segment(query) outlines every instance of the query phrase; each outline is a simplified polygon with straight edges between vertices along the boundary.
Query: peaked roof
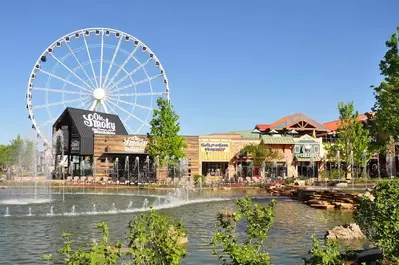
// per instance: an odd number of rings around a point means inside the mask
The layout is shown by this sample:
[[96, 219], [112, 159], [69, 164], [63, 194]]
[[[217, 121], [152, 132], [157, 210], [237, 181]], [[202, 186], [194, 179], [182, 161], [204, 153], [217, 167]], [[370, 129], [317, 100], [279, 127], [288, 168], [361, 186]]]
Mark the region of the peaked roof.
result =
[[94, 134], [118, 134], [127, 135], [127, 131], [118, 115], [110, 114], [100, 112], [96, 112], [88, 110], [67, 107], [54, 124], [53, 127], [56, 127], [58, 123], [68, 116], [71, 118], [72, 122], [75, 126], [81, 137], [92, 138]]
[[271, 124], [257, 124], [255, 128], [261, 131], [274, 130], [290, 129], [301, 130], [308, 130], [325, 131], [329, 131], [329, 129], [324, 126], [320, 123], [301, 113], [296, 113], [282, 118], [278, 120]]
[[[341, 123], [341, 121], [339, 120], [334, 120], [336, 121], [331, 121], [323, 124], [324, 126], [325, 127], [332, 131], [336, 131]], [[366, 114], [360, 114], [362, 115], [358, 115], [357, 120], [362, 121], [366, 120], [368, 119]], [[373, 112], [369, 112], [373, 117], [375, 113]]]

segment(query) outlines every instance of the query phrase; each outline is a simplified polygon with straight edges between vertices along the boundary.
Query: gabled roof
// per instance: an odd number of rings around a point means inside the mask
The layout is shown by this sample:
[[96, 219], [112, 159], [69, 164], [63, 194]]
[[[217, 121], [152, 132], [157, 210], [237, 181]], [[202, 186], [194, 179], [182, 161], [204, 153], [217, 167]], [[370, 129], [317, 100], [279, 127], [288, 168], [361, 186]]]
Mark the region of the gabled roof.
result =
[[[325, 127], [332, 131], [336, 131], [341, 123], [341, 121], [339, 120], [334, 120], [336, 121], [331, 121], [323, 124], [324, 126]], [[362, 114], [357, 117], [357, 118], [359, 121], [363, 121], [368, 119], [366, 114]], [[375, 113], [374, 112], [370, 112], [368, 113], [372, 116], [374, 116]]]
[[329, 129], [324, 126], [320, 123], [301, 113], [296, 113], [282, 118], [278, 120], [271, 124], [257, 124], [255, 128], [261, 131], [274, 130], [292, 129], [299, 130], [308, 130], [325, 131], [329, 131]]

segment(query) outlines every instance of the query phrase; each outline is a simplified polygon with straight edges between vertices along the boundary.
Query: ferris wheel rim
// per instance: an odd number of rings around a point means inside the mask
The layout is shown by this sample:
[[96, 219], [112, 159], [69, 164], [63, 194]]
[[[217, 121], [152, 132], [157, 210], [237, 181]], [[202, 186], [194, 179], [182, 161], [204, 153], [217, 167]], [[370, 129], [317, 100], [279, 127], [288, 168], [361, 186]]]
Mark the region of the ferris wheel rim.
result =
[[[49, 140], [44, 136], [41, 127], [47, 126], [52, 120], [56, 121], [57, 117], [54, 120], [52, 116], [49, 112], [50, 120], [46, 121], [47, 124], [38, 124], [35, 118], [34, 108], [32, 104], [33, 80], [34, 80], [33, 76], [39, 69], [35, 67], [41, 64], [41, 58], [49, 54], [50, 49], [58, 48], [56, 43], [66, 43], [71, 52], [75, 56], [68, 44], [67, 37], [71, 38], [78, 34], [82, 34], [85, 44], [87, 50], [88, 48], [85, 38], [86, 31], [89, 35], [94, 32], [98, 36], [97, 31], [101, 33], [102, 43], [103, 41], [105, 32], [109, 32], [108, 37], [112, 34], [120, 34], [119, 39], [120, 37], [119, 44], [125, 37], [138, 42], [136, 46], [138, 50], [140, 46], [153, 56], [149, 59], [152, 59], [156, 62], [158, 67], [161, 71], [164, 81], [165, 87], [165, 92], [153, 93], [151, 80], [147, 73], [146, 73], [150, 87], [150, 91], [149, 95], [165, 95], [167, 100], [170, 101], [170, 92], [169, 81], [164, 68], [158, 57], [156, 55], [145, 43], [133, 35], [117, 29], [102, 27], [91, 27], [89, 28], [83, 28], [68, 33], [59, 38], [49, 45], [40, 55], [37, 60], [36, 60], [29, 77], [26, 93], [26, 106], [28, 110], [29, 118], [32, 124], [32, 128], [36, 130], [37, 136], [43, 140], [45, 144], [49, 145]], [[94, 86], [94, 85], [89, 77], [87, 81], [81, 80], [86, 86], [94, 89], [99, 88], [97, 81], [97, 77], [91, 64], [94, 80], [98, 86]], [[67, 67], [56, 57], [52, 56], [57, 62], [56, 67], [59, 67], [59, 63], [66, 68], [73, 74], [79, 79], [80, 79], [76, 74]], [[106, 78], [103, 84], [106, 84], [106, 90], [110, 87], [114, 89], [112, 82], [107, 83]], [[100, 80], [102, 74], [103, 54], [103, 50], [101, 50], [101, 57], [100, 61], [101, 67], [101, 71]], [[142, 123], [141, 127], [136, 131], [138, 131], [145, 125], [145, 121], [141, 121]], [[92, 61], [88, 50], [89, 59], [92, 64]], [[137, 59], [133, 56], [137, 63], [141, 63]], [[111, 64], [107, 72], [109, 72], [113, 64]], [[83, 67], [79, 64], [81, 69], [85, 71]], [[112, 80], [118, 75], [113, 75]], [[67, 101], [63, 101], [63, 104], [68, 103]], [[64, 93], [67, 90], [61, 89]], [[136, 92], [134, 93], [129, 94], [141, 94]], [[89, 81], [92, 86], [88, 85]], [[120, 93], [120, 90], [115, 91]], [[121, 68], [119, 67], [117, 73]], [[127, 119], [131, 118], [129, 115]], [[137, 106], [133, 106], [134, 109]], [[146, 121], [149, 115], [145, 119]], [[145, 93], [140, 93], [144, 95]], [[144, 72], [145, 68], [143, 68]]]

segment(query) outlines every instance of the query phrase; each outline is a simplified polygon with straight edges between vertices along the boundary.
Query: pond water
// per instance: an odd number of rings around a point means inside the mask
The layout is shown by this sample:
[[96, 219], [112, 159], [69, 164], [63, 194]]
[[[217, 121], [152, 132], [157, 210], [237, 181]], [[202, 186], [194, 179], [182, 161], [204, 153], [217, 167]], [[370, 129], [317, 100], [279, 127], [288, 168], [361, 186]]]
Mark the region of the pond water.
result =
[[[176, 219], [182, 219], [189, 234], [188, 256], [183, 260], [183, 264], [219, 264], [217, 257], [212, 255], [210, 241], [214, 231], [214, 225], [217, 213], [235, 208], [235, 199], [244, 194], [253, 196], [255, 202], [266, 205], [274, 198], [264, 195], [261, 191], [197, 192], [175, 194], [179, 199], [170, 199], [170, 203], [166, 203], [166, 191], [162, 191], [90, 190], [78, 190], [53, 191], [50, 203], [16, 205], [8, 202], [2, 203], [2, 199], [9, 199], [10, 191], [0, 190], [0, 264], [46, 264], [39, 258], [44, 254], [52, 253], [57, 256], [56, 251], [63, 246], [61, 236], [62, 232], [69, 232], [73, 234], [72, 239], [77, 243], [91, 242], [100, 237], [95, 225], [102, 221], [108, 222], [113, 241], [125, 237], [128, 223], [132, 216], [146, 210], [143, 206], [156, 204], [160, 208], [160, 212], [168, 215]], [[302, 263], [301, 258], [305, 256], [311, 245], [311, 235], [315, 234], [321, 239], [326, 230], [340, 224], [352, 222], [352, 214], [338, 211], [317, 210], [287, 198], [275, 198], [277, 202], [275, 210], [275, 221], [270, 231], [265, 247], [272, 257], [273, 264], [296, 265]], [[362, 246], [350, 243], [345, 248], [357, 248]], [[4, 216], [7, 211], [10, 216]]]

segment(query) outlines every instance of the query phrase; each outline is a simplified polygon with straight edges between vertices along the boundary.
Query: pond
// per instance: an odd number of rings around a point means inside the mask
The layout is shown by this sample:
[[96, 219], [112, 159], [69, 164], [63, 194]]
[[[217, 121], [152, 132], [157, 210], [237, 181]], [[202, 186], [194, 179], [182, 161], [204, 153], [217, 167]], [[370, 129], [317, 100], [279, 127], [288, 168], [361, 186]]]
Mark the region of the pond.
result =
[[[265, 247], [271, 256], [273, 264], [296, 265], [301, 263], [301, 259], [311, 247], [311, 235], [316, 234], [318, 238], [322, 238], [326, 230], [340, 224], [353, 221], [351, 213], [345, 213], [338, 211], [317, 210], [287, 198], [273, 198], [258, 191], [231, 191], [209, 192], [178, 192], [168, 197], [166, 191], [130, 190], [81, 190], [71, 189], [62, 191], [58, 189], [52, 191], [51, 203], [29, 204], [0, 204], [0, 254], [1, 264], [46, 264], [40, 259], [43, 254], [53, 253], [57, 257], [56, 251], [64, 245], [61, 236], [62, 232], [70, 232], [75, 243], [91, 242], [99, 237], [99, 233], [96, 227], [97, 223], [104, 221], [108, 222], [112, 240], [122, 239], [126, 236], [128, 222], [135, 215], [147, 210], [146, 206], [155, 205], [163, 213], [176, 219], [182, 219], [189, 234], [188, 256], [183, 260], [183, 264], [219, 264], [217, 257], [212, 255], [210, 241], [213, 235], [217, 212], [235, 209], [235, 199], [243, 195], [251, 195], [257, 203], [267, 205], [272, 198], [277, 200], [275, 211], [275, 221], [270, 231]], [[0, 201], [9, 197], [10, 191], [0, 190]], [[345, 248], [358, 248], [362, 245], [348, 244]], [[10, 216], [4, 216], [7, 211]]]

